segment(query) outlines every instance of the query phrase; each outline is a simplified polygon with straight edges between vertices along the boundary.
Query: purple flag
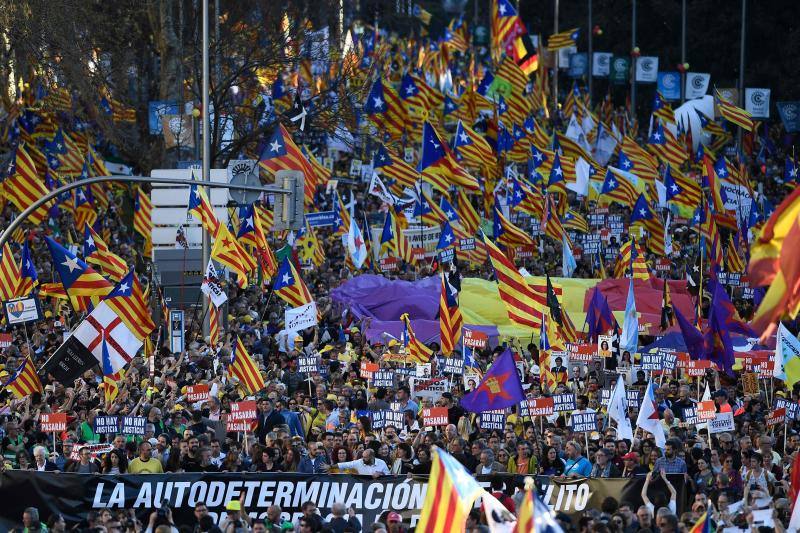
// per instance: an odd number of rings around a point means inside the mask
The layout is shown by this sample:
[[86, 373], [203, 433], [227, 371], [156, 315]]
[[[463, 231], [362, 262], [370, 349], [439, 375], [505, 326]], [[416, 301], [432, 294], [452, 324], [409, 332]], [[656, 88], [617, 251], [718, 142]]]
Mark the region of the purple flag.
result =
[[519, 404], [525, 397], [519, 375], [511, 351], [507, 348], [503, 353], [499, 355], [476, 389], [462, 398], [461, 404], [467, 411], [476, 413], [507, 408]]
[[597, 336], [602, 334], [604, 335], [614, 328], [616, 321], [605, 297], [597, 287], [594, 287], [592, 296], [586, 318], [589, 328], [589, 340], [593, 342], [597, 340]]
[[684, 339], [688, 353], [693, 360], [707, 359], [705, 349], [705, 341], [702, 333], [695, 328], [682, 314], [677, 307], [673, 308]]

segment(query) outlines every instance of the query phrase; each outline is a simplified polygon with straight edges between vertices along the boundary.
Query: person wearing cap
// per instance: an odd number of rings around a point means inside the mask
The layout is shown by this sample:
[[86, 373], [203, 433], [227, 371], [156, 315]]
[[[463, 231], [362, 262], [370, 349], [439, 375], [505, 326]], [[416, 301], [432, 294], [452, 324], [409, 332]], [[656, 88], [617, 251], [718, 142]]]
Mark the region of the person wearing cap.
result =
[[223, 533], [247, 533], [251, 525], [251, 520], [245, 509], [244, 509], [240, 500], [232, 500], [226, 504], [227, 515], [220, 527]]
[[637, 452], [630, 452], [622, 456], [622, 459], [624, 466], [621, 477], [634, 477], [641, 474], [646, 474], [648, 471], [647, 467], [640, 465], [639, 456]]
[[402, 516], [398, 513], [393, 511], [388, 513], [386, 519], [387, 533], [404, 533], [407, 531], [403, 525]]

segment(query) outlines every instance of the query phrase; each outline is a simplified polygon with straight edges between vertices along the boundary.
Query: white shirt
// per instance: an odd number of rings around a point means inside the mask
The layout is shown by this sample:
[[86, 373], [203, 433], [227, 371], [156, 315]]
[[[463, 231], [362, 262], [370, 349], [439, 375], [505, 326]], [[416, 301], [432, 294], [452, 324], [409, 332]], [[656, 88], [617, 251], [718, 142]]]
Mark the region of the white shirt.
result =
[[214, 466], [221, 467], [226, 455], [225, 453], [220, 452], [220, 455], [216, 458], [212, 456], [210, 459], [210, 463], [214, 465]]
[[351, 462], [341, 462], [337, 464], [338, 468], [342, 470], [347, 469], [355, 469], [359, 475], [370, 475], [377, 473], [384, 475], [389, 475], [389, 470], [385, 462], [381, 459], [375, 458], [373, 464], [369, 465], [364, 463], [363, 459], [359, 459]]

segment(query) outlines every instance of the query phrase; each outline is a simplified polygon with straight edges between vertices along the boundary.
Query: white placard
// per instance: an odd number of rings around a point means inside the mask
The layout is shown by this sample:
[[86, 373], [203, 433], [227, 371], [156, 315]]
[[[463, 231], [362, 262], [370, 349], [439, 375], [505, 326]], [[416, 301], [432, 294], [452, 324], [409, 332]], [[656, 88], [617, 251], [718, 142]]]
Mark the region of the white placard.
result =
[[771, 90], [764, 88], [745, 88], [745, 110], [749, 112], [755, 119], [765, 119], [769, 118], [770, 112], [770, 102]]
[[636, 82], [647, 83], [655, 83], [657, 79], [659, 60], [658, 56], [641, 56], [636, 59], [635, 78]]
[[315, 302], [311, 302], [302, 306], [285, 310], [285, 331], [292, 332], [301, 330], [317, 325], [317, 308]]
[[710, 82], [710, 73], [702, 73], [690, 72], [686, 74], [684, 95], [687, 100], [699, 98], [706, 96]]
[[608, 77], [610, 74], [610, 68], [613, 56], [613, 53], [601, 52], [593, 52], [592, 71], [592, 76], [599, 77]]

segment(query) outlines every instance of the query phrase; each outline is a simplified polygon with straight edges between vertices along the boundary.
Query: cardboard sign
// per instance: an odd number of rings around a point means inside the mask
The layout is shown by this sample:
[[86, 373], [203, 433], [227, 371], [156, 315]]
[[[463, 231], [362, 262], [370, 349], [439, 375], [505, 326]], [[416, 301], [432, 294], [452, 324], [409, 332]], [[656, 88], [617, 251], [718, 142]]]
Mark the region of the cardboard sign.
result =
[[365, 379], [370, 379], [374, 376], [372, 375], [379, 370], [379, 365], [376, 363], [372, 363], [365, 361], [360, 362], [360, 376]]
[[598, 357], [603, 358], [610, 358], [612, 355], [612, 347], [613, 337], [606, 335], [598, 335], [598, 349], [597, 353]]
[[743, 367], [745, 371], [757, 373], [759, 372], [761, 365], [770, 360], [771, 352], [756, 350], [745, 354], [743, 358]]
[[712, 434], [730, 431], [734, 431], [735, 427], [733, 414], [732, 412], [718, 413], [716, 417], [708, 422], [709, 432]]
[[119, 429], [119, 421], [117, 416], [96, 416], [94, 422], [94, 433], [103, 435], [116, 434]]
[[569, 355], [569, 360], [572, 362], [581, 362], [588, 363], [593, 361], [597, 352], [597, 345], [581, 343], [582, 344], [566, 343], [566, 350]]
[[398, 410], [384, 410], [371, 413], [372, 419], [372, 429], [383, 429], [388, 426], [393, 426], [396, 428], [401, 428], [404, 422], [404, 415], [402, 411]]
[[124, 435], [144, 435], [147, 421], [146, 417], [136, 416], [123, 416], [120, 420], [120, 433]]
[[379, 263], [379, 267], [382, 272], [389, 272], [396, 271], [399, 266], [399, 260], [395, 257], [386, 257], [380, 259]]
[[551, 416], [554, 412], [554, 401], [552, 397], [546, 398], [535, 398], [528, 401], [529, 417], [538, 416]]
[[433, 364], [429, 363], [416, 364], [416, 370], [415, 377], [422, 379], [428, 379], [432, 377], [432, 365]]
[[463, 357], [449, 357], [444, 359], [443, 370], [444, 374], [462, 375], [464, 371], [464, 361]]
[[481, 349], [485, 348], [488, 342], [488, 335], [480, 331], [464, 328], [462, 339], [463, 344], [468, 347]]
[[638, 408], [641, 404], [641, 398], [642, 394], [638, 389], [634, 388], [626, 389], [626, 399], [628, 408], [632, 408], [634, 407]]
[[786, 408], [786, 416], [788, 421], [792, 421], [798, 418], [800, 414], [800, 404], [787, 400], [783, 398], [776, 398], [774, 404], [774, 409]]
[[641, 368], [644, 370], [654, 371], [658, 371], [662, 369], [662, 363], [663, 359], [661, 355], [657, 352], [655, 353], [643, 353], [641, 360]]
[[448, 390], [448, 383], [446, 378], [437, 378], [424, 380], [413, 377], [409, 379], [412, 397], [427, 398], [435, 399], [441, 397], [442, 394]]
[[598, 429], [596, 417], [596, 413], [592, 412], [587, 413], [574, 413], [571, 417], [570, 422], [570, 426], [573, 432], [588, 432], [597, 431]]
[[774, 410], [770, 412], [766, 419], [766, 425], [769, 426], [784, 424], [786, 417], [786, 408], [780, 408]]
[[257, 405], [255, 400], [244, 400], [246, 401], [235, 402], [231, 403], [231, 410], [226, 425], [226, 431], [231, 432], [241, 432], [254, 431], [257, 425], [256, 414]]
[[389, 388], [394, 387], [394, 372], [391, 370], [379, 370], [374, 372], [372, 376], [372, 383], [373, 387], [387, 387]]
[[23, 324], [36, 321], [41, 319], [41, 313], [38, 301], [35, 297], [28, 297], [24, 298], [20, 298], [4, 302], [5, 315], [7, 320], [10, 325]]
[[576, 410], [576, 395], [573, 393], [568, 393], [566, 394], [561, 394], [553, 395], [552, 398], [554, 402], [554, 411], [559, 413], [564, 412], [568, 412]]
[[209, 399], [210, 393], [209, 395], [210, 390], [208, 384], [198, 384], [196, 385], [191, 385], [187, 387], [186, 401], [191, 403], [207, 401]]
[[39, 420], [42, 433], [43, 432], [61, 432], [66, 431], [67, 421], [67, 413], [42, 413]]
[[689, 360], [686, 366], [687, 375], [693, 377], [701, 377], [705, 375], [707, 369], [710, 369], [712, 365], [712, 362], [708, 360]]
[[505, 429], [506, 415], [505, 410], [500, 410], [496, 411], [489, 411], [481, 413], [479, 427], [484, 430], [498, 430], [502, 431]]
[[300, 356], [297, 361], [299, 372], [307, 375], [313, 374], [318, 372], [320, 367], [320, 361], [321, 361], [319, 356]]
[[475, 250], [475, 238], [467, 238], [465, 239], [459, 239], [458, 246], [459, 250], [463, 252]]
[[315, 301], [293, 308], [289, 308], [285, 310], [285, 330], [288, 332], [294, 332], [303, 330], [317, 325], [317, 309]]
[[716, 408], [715, 404], [713, 400], [704, 401], [698, 402], [696, 406], [697, 410], [697, 416], [700, 421], [707, 421], [716, 418]]
[[742, 374], [742, 380], [743, 390], [744, 394], [753, 395], [759, 394], [758, 375], [752, 372], [746, 372]]
[[423, 418], [423, 425], [427, 427], [436, 426], [448, 426], [448, 410], [444, 407], [434, 407], [432, 408], [426, 408], [422, 410]]
[[600, 392], [601, 392], [600, 402], [602, 406], [607, 407], [609, 403], [611, 398], [612, 390], [607, 388], [603, 388]]

